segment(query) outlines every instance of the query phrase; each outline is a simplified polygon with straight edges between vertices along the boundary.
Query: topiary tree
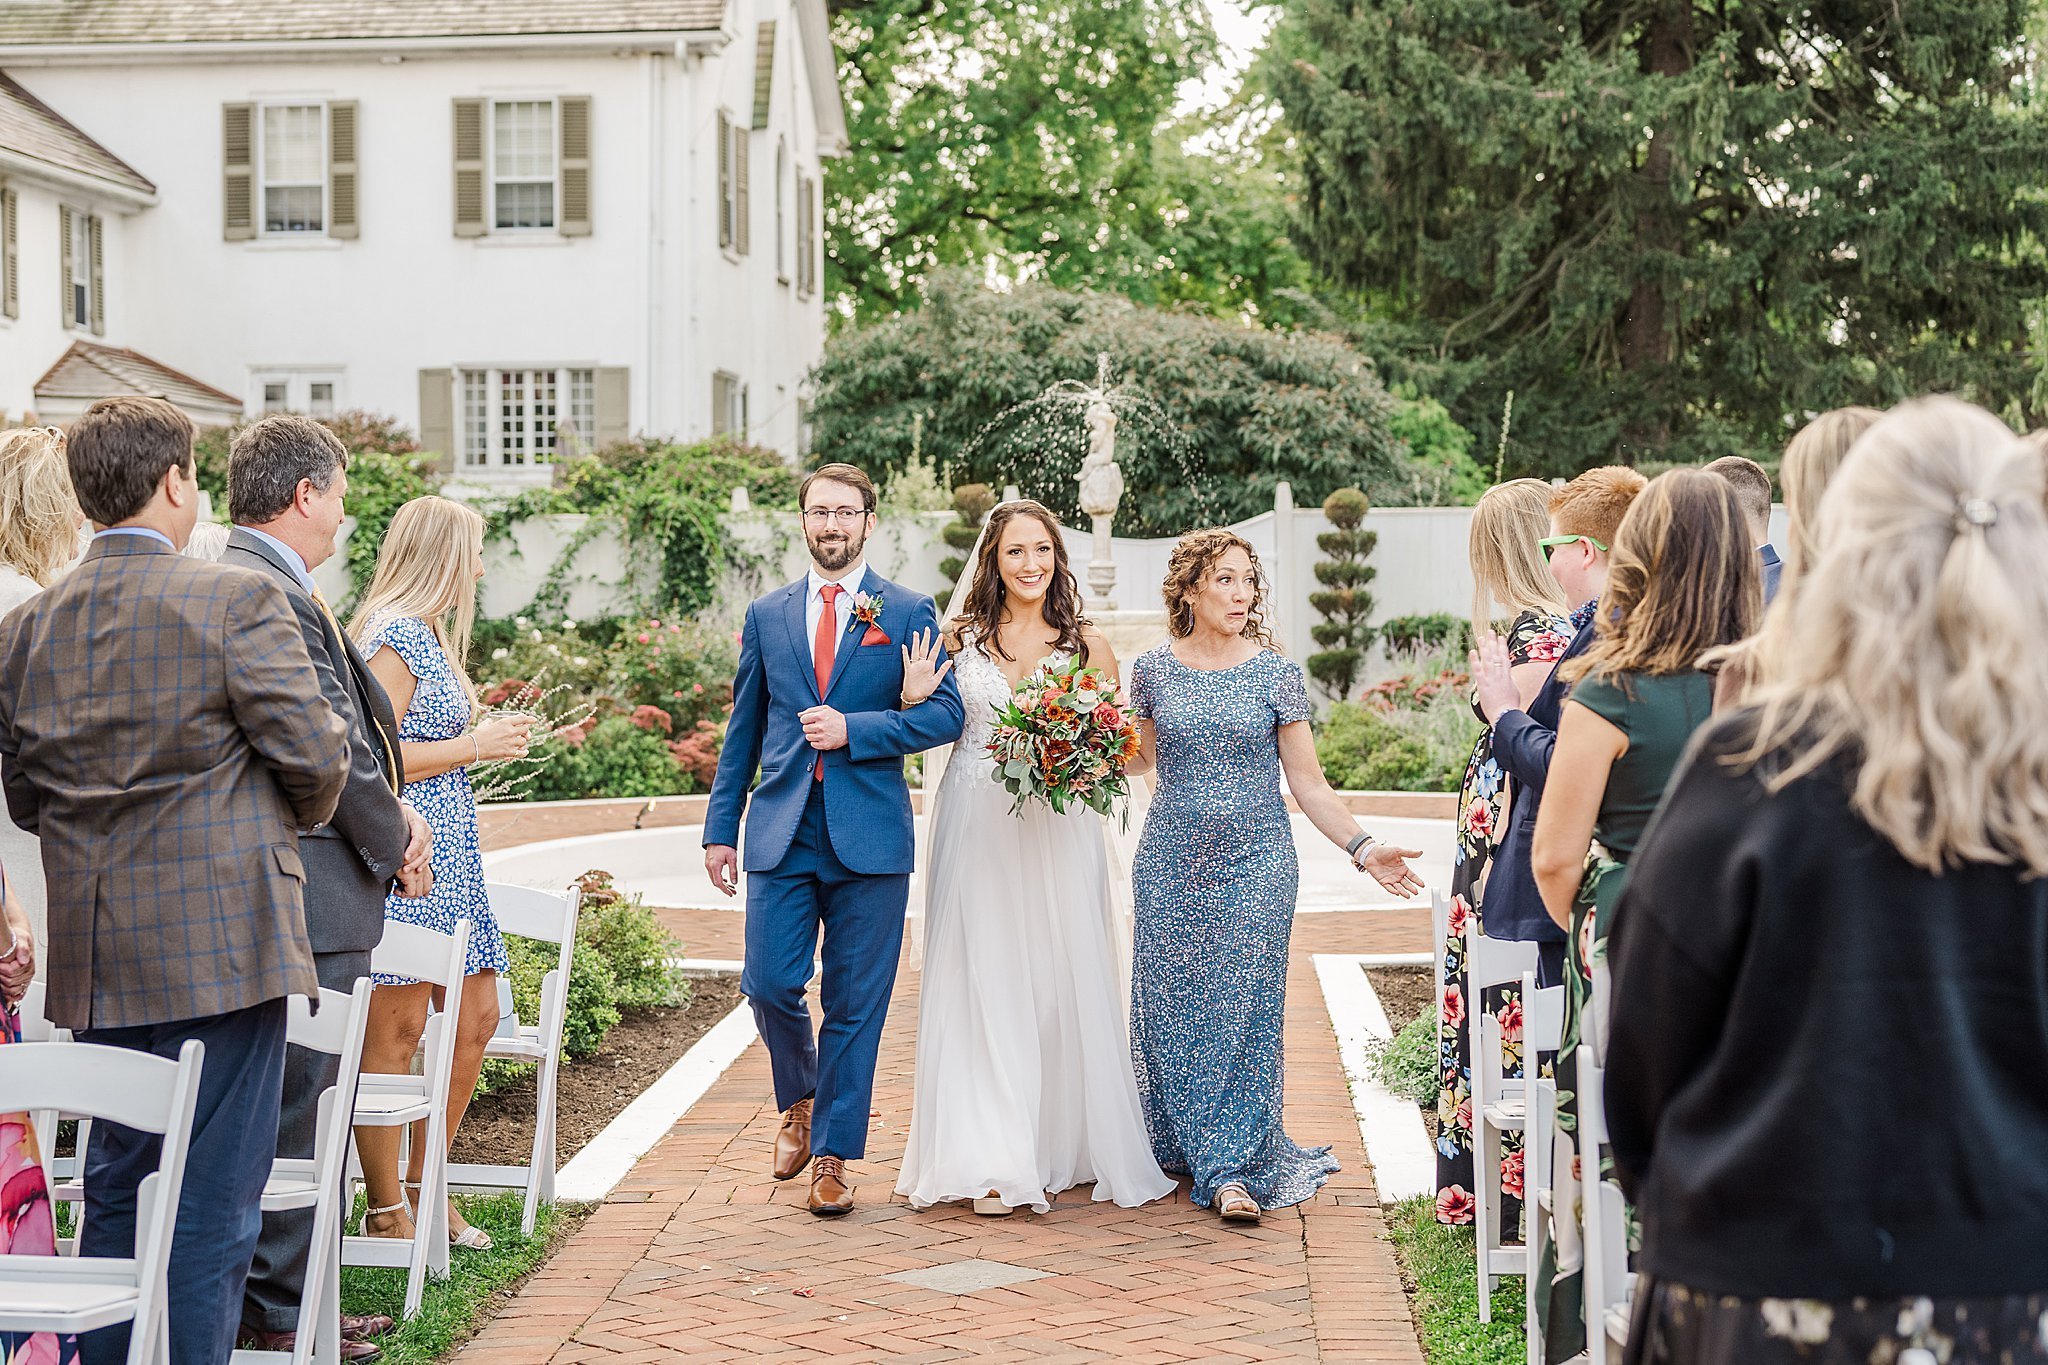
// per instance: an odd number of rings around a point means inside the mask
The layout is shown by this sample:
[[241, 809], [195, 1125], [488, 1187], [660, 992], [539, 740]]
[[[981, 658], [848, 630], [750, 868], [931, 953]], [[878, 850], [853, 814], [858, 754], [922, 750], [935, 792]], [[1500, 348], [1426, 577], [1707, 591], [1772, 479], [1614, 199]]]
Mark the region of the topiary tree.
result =
[[1377, 572], [1365, 563], [1377, 543], [1377, 532], [1359, 529], [1371, 503], [1364, 493], [1356, 488], [1343, 488], [1331, 493], [1322, 506], [1325, 517], [1338, 529], [1318, 535], [1318, 548], [1329, 557], [1313, 566], [1321, 589], [1310, 594], [1310, 604], [1326, 619], [1310, 629], [1321, 650], [1308, 658], [1306, 668], [1330, 696], [1346, 701], [1374, 632], [1367, 620], [1375, 600], [1365, 588]]
[[983, 523], [996, 504], [996, 496], [987, 484], [975, 483], [956, 487], [953, 494], [953, 507], [957, 519], [942, 527], [941, 536], [955, 553], [943, 559], [938, 569], [949, 585], [936, 594], [937, 607], [944, 612], [950, 605], [951, 587], [966, 566], [965, 554], [972, 549]]

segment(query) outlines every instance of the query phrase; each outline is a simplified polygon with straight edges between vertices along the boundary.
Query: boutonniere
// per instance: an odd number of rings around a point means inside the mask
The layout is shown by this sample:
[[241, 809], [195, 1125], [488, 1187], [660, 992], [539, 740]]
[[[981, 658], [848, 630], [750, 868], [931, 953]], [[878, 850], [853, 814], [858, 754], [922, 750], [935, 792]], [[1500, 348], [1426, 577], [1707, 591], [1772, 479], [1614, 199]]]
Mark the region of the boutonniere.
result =
[[884, 607], [883, 594], [862, 592], [855, 595], [852, 613], [853, 622], [878, 628], [879, 618]]

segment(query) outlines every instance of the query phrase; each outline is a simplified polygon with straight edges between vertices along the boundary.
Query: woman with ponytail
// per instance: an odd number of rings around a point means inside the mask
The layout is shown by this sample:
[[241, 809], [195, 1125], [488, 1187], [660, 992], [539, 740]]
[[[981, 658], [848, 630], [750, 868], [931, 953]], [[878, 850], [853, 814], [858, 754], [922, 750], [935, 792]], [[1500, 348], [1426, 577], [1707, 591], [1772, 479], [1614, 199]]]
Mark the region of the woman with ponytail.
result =
[[1796, 1360], [1975, 1363], [2048, 1361], [2048, 936], [2048, 531], [2042, 462], [1989, 413], [1952, 399], [1927, 399], [1899, 407], [1862, 435], [1820, 502], [1817, 535], [1798, 588], [1769, 615], [1758, 643], [1760, 681], [1745, 704], [1705, 728], [1642, 842], [1614, 923], [1605, 1103], [1615, 1168], [1643, 1223], [1630, 1361], [1757, 1365]]

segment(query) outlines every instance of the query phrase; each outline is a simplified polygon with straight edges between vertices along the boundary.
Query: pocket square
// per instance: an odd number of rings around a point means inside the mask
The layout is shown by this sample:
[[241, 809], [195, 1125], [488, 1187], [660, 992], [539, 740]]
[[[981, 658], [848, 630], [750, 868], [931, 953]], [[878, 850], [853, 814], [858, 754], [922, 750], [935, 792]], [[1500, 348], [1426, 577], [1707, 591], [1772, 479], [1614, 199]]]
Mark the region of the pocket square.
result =
[[860, 643], [862, 647], [891, 644], [891, 640], [878, 626], [869, 625]]

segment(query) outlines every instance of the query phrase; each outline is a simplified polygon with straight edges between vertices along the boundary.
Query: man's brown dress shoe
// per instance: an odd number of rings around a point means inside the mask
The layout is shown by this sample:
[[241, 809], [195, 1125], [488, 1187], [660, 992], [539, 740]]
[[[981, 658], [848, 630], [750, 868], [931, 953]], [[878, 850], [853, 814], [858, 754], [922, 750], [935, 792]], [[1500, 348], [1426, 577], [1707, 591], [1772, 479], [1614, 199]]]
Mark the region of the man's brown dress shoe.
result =
[[785, 1114], [775, 1142], [773, 1175], [778, 1180], [789, 1180], [800, 1174], [811, 1160], [810, 1133], [813, 1100], [807, 1098], [794, 1103]]
[[845, 1179], [845, 1163], [840, 1157], [820, 1154], [815, 1161], [807, 1208], [814, 1214], [821, 1216], [834, 1216], [846, 1214], [853, 1209], [852, 1192]]
[[339, 1334], [344, 1340], [367, 1341], [382, 1336], [392, 1331], [395, 1325], [394, 1320], [387, 1315], [352, 1315], [342, 1314], [339, 1319]]
[[[295, 1349], [297, 1333], [293, 1332], [271, 1333], [244, 1328], [239, 1335], [238, 1348], [270, 1352], [290, 1353]], [[381, 1349], [370, 1342], [343, 1337], [340, 1343], [340, 1361], [353, 1363], [372, 1361], [381, 1357]]]

